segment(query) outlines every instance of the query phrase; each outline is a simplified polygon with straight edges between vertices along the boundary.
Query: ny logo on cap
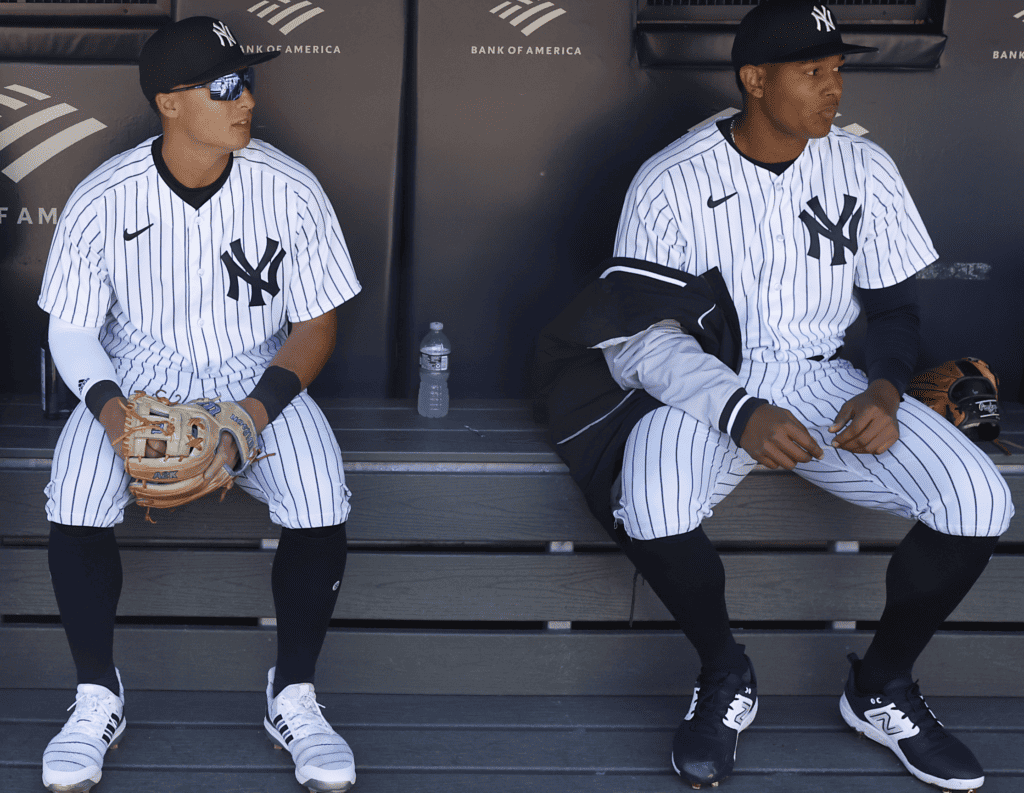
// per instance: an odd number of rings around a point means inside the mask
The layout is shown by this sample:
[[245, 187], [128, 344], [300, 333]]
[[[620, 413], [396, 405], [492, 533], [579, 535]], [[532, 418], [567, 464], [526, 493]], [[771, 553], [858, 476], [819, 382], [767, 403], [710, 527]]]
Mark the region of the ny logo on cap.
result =
[[237, 42], [224, 22], [218, 22], [213, 25], [213, 31], [217, 36], [222, 47], [223, 46], [234, 46]]
[[814, 18], [818, 32], [822, 32], [822, 23], [825, 27], [825, 32], [830, 32], [836, 29], [835, 23], [830, 11], [825, 5], [812, 7], [812, 17]]

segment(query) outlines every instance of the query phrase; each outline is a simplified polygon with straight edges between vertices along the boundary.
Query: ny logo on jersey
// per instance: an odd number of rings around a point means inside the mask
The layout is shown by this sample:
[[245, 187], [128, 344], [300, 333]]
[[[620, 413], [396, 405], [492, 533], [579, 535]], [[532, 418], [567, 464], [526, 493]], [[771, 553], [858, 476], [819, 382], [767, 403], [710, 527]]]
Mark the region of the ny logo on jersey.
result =
[[835, 30], [836, 26], [830, 11], [825, 5], [812, 7], [812, 17], [814, 18], [818, 32], [822, 32], [823, 23], [825, 27], [825, 32], [830, 32]]
[[[266, 250], [255, 268], [250, 265], [242, 248], [241, 241], [237, 240], [231, 243], [231, 253], [225, 252], [221, 256], [230, 277], [228, 297], [237, 301], [239, 297], [239, 279], [246, 281], [251, 287], [249, 307], [265, 306], [263, 295], [264, 290], [272, 297], [277, 295], [280, 289], [277, 279], [278, 270], [286, 254], [283, 249], [279, 250], [279, 242], [268, 238]], [[267, 279], [263, 281], [262, 274], [268, 267]]]
[[234, 46], [237, 42], [224, 22], [218, 22], [213, 25], [213, 31], [217, 36], [221, 46]]
[[[845, 248], [856, 254], [858, 250], [857, 234], [862, 215], [862, 208], [856, 209], [857, 200], [853, 197], [845, 194], [843, 208], [838, 221], [834, 223], [828, 218], [817, 197], [813, 197], [807, 204], [813, 214], [813, 216], [804, 209], [799, 216], [808, 230], [810, 237], [809, 256], [821, 260], [820, 241], [821, 236], [833, 242], [833, 254], [831, 266], [846, 265]], [[849, 236], [844, 236], [843, 229], [849, 221]]]

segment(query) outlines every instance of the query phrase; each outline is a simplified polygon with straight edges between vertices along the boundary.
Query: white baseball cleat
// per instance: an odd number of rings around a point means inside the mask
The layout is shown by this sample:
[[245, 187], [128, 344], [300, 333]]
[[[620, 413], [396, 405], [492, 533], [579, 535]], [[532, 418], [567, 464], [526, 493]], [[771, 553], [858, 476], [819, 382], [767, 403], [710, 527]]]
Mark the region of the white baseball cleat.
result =
[[42, 780], [45, 787], [54, 793], [85, 793], [101, 780], [104, 755], [109, 747], [115, 747], [126, 725], [123, 715], [124, 692], [119, 673], [116, 669], [120, 694], [115, 696], [106, 686], [87, 684], [78, 685], [72, 714], [58, 734], [48, 743], [43, 755]]
[[353, 754], [345, 740], [339, 736], [319, 712], [323, 706], [316, 702], [314, 686], [310, 683], [292, 684], [283, 689], [277, 697], [273, 697], [274, 667], [268, 671], [267, 702], [267, 714], [264, 721], [265, 730], [277, 748], [287, 748], [295, 764], [295, 777], [300, 784], [306, 786], [311, 793], [339, 793], [349, 790], [356, 780]]

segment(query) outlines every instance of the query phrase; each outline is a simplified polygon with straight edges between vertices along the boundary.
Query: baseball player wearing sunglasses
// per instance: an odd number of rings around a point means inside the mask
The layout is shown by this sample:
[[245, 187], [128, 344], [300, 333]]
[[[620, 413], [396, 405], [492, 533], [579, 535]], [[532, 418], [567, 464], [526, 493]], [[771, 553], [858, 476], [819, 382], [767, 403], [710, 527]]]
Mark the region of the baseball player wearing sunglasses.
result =
[[[50, 346], [62, 377], [83, 400], [68, 420], [55, 450], [48, 495], [49, 571], [79, 680], [74, 713], [43, 754], [43, 783], [50, 791], [88, 791], [101, 777], [104, 754], [125, 730], [124, 691], [113, 657], [113, 631], [122, 578], [120, 556], [113, 529], [131, 498], [124, 463], [112, 442], [123, 430], [126, 394], [139, 390], [184, 402], [214, 395], [239, 403], [252, 417], [264, 455], [237, 477], [236, 485], [268, 505], [271, 519], [284, 527], [272, 567], [271, 582], [277, 617], [277, 663], [268, 673], [264, 731], [293, 756], [296, 780], [312, 791], [345, 791], [356, 781], [352, 751], [321, 715], [312, 681], [344, 572], [349, 501], [338, 444], [327, 420], [305, 390], [332, 354], [336, 336], [335, 308], [361, 290], [336, 215], [315, 176], [300, 163], [250, 135], [254, 108], [253, 67], [280, 53], [246, 54], [224, 22], [200, 15], [167, 25], [150, 37], [139, 58], [141, 89], [160, 118], [164, 133], [106, 161], [74, 190], [57, 225], [38, 304], [50, 314]], [[223, 434], [212, 469], [233, 464], [238, 452], [232, 439]]]
[[208, 87], [211, 101], [234, 101], [240, 98], [244, 90], [254, 91], [254, 68], [250, 66], [243, 70], [227, 74], [210, 81], [194, 85], [173, 88], [165, 93], [174, 93]]

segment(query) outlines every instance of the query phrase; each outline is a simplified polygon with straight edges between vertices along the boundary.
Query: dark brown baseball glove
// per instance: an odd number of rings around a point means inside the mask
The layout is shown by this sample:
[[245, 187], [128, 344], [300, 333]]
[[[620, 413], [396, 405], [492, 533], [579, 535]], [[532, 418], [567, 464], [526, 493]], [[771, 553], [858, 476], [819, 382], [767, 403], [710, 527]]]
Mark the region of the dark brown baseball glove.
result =
[[1000, 415], [998, 403], [998, 378], [983, 360], [968, 357], [944, 363], [914, 376], [908, 385], [907, 394], [919, 400], [949, 420], [974, 441], [994, 441], [1000, 433]]

